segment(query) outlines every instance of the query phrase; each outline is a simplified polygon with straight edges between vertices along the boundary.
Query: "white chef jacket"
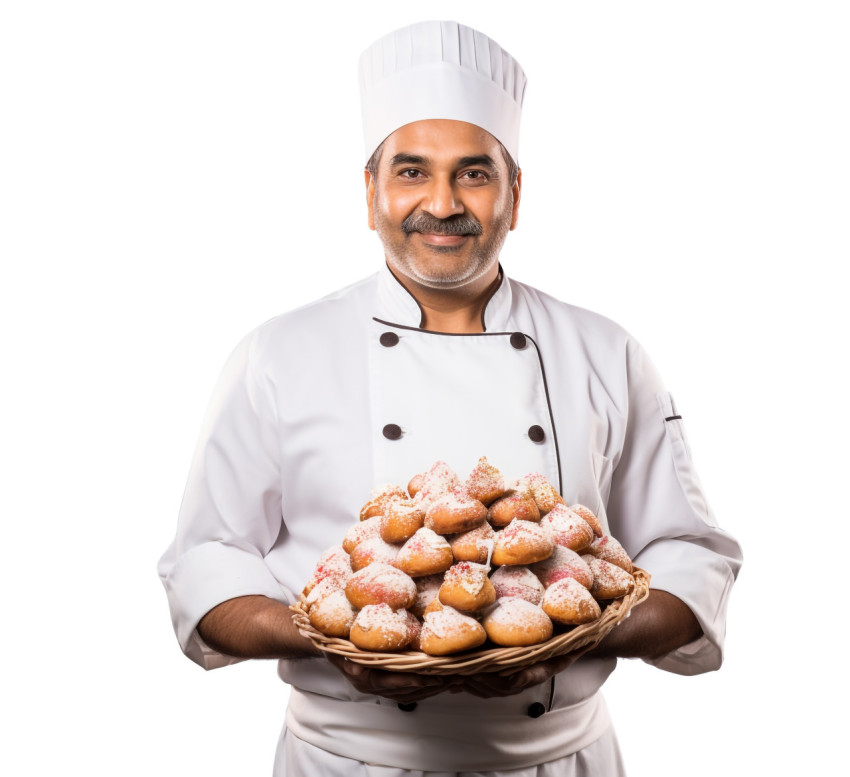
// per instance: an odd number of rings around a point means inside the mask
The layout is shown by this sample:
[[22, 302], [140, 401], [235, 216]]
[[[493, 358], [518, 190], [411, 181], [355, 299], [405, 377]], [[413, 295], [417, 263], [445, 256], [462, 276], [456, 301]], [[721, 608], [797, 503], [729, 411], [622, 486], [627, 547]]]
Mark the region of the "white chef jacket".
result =
[[[241, 595], [260, 594], [289, 604], [295, 601], [323, 550], [340, 542], [376, 484], [406, 482], [438, 460], [444, 460], [464, 478], [483, 454], [509, 478], [540, 471], [557, 486], [567, 502], [588, 505], [639, 566], [652, 573], [652, 587], [672, 592], [690, 607], [702, 627], [703, 637], [651, 663], [670, 671], [691, 675], [720, 667], [727, 597], [741, 562], [740, 546], [715, 523], [696, 476], [677, 407], [640, 345], [615, 323], [504, 277], [483, 311], [484, 334], [456, 335], [420, 330], [422, 313], [416, 301], [385, 267], [378, 273], [330, 296], [265, 323], [241, 342], [225, 367], [204, 422], [181, 509], [176, 538], [159, 563], [180, 645], [189, 658], [210, 669], [236, 661], [205, 646], [195, 629], [202, 616], [219, 603]], [[408, 713], [388, 699], [357, 693], [324, 658], [279, 662], [279, 675], [292, 686], [286, 725], [300, 740], [342, 756], [392, 766], [437, 771], [519, 768], [563, 757], [597, 740], [611, 725], [598, 689], [616, 665], [616, 659], [582, 659], [553, 680], [506, 698], [483, 700], [464, 693], [427, 698]]]

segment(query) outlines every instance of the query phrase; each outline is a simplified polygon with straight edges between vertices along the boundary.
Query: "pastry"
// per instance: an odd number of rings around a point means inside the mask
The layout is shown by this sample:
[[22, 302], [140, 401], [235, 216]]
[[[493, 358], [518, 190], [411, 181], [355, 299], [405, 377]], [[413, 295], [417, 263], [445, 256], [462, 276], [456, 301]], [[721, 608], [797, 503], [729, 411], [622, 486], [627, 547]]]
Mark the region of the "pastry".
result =
[[547, 588], [560, 579], [567, 577], [574, 578], [585, 587], [589, 589], [593, 581], [593, 575], [586, 561], [574, 551], [560, 546], [556, 546], [551, 556], [530, 566], [531, 571], [538, 577], [543, 586]]
[[446, 571], [438, 596], [442, 604], [464, 612], [472, 612], [482, 609], [496, 600], [496, 592], [488, 576], [488, 567], [470, 562], [457, 562]]
[[507, 490], [504, 477], [500, 471], [488, 462], [487, 458], [483, 456], [479, 460], [476, 466], [464, 483], [464, 489], [471, 498], [479, 500], [486, 506], [505, 494]]
[[601, 608], [588, 589], [572, 578], [564, 578], [557, 581], [547, 588], [542, 601], [542, 609], [553, 620], [564, 625], [578, 625], [591, 622], [601, 616]]
[[383, 514], [386, 506], [389, 502], [397, 499], [406, 500], [408, 496], [407, 492], [399, 486], [393, 485], [384, 485], [373, 490], [370, 496], [370, 500], [361, 508], [360, 515], [360, 520], [366, 520], [367, 518]]
[[461, 489], [457, 488], [433, 502], [427, 511], [425, 521], [425, 526], [439, 534], [445, 535], [463, 532], [476, 527], [485, 521], [487, 516], [487, 509], [481, 502], [466, 495]]
[[587, 548], [591, 543], [595, 536], [592, 528], [584, 519], [564, 505], [558, 504], [542, 519], [541, 524], [548, 527], [556, 544], [580, 552]]
[[588, 556], [587, 561], [593, 575], [593, 580], [590, 590], [591, 594], [598, 600], [614, 599], [626, 595], [634, 588], [635, 582], [632, 575], [619, 567], [604, 560]]
[[486, 633], [482, 625], [473, 618], [465, 615], [447, 606], [438, 611], [426, 613], [420, 636], [420, 649], [427, 654], [437, 656], [451, 654], [477, 647], [484, 643], [486, 639]]
[[491, 525], [498, 528], [506, 526], [514, 519], [537, 522], [541, 521], [541, 514], [534, 500], [529, 494], [514, 492], [500, 498], [490, 505], [488, 512], [488, 519]]
[[451, 547], [446, 539], [427, 528], [421, 528], [402, 546], [393, 562], [394, 565], [412, 577], [417, 577], [437, 574], [446, 570], [453, 564], [453, 557]]
[[353, 548], [350, 555], [351, 568], [356, 571], [376, 562], [391, 564], [399, 552], [400, 546], [387, 543], [379, 535], [362, 541]]
[[455, 561], [469, 561], [484, 564], [489, 563], [494, 545], [495, 532], [488, 522], [484, 522], [480, 526], [453, 536], [449, 541]]
[[357, 615], [351, 627], [349, 638], [354, 645], [364, 650], [373, 651], [391, 651], [405, 649], [416, 636], [415, 628], [410, 621], [416, 617], [404, 609], [395, 611], [386, 604], [377, 604], [364, 606]]
[[526, 566], [501, 566], [489, 578], [496, 592], [497, 600], [508, 597], [515, 597], [523, 599], [535, 605], [539, 605], [542, 600], [544, 590], [544, 586], [535, 574]]
[[388, 564], [377, 562], [354, 573], [345, 586], [346, 595], [354, 607], [362, 608], [370, 604], [386, 604], [393, 609], [408, 608], [415, 602], [417, 594], [416, 585], [410, 576]]
[[349, 554], [359, 544], [365, 540], [380, 536], [381, 516], [377, 515], [361, 521], [351, 526], [346, 533], [345, 537], [342, 544], [342, 548]]
[[527, 646], [544, 642], [552, 636], [553, 624], [549, 616], [537, 605], [520, 598], [503, 598], [483, 617], [482, 624], [489, 639], [498, 645], [507, 646]]
[[548, 530], [539, 524], [515, 519], [507, 527], [496, 533], [495, 544], [492, 561], [496, 565], [527, 565], [548, 558], [553, 552], [555, 544]]
[[348, 638], [356, 614], [343, 589], [337, 589], [317, 599], [309, 609], [308, 616], [310, 623], [317, 629], [327, 636], [341, 638]]
[[388, 503], [383, 515], [379, 518], [379, 529], [381, 538], [390, 543], [403, 543], [412, 537], [424, 524], [425, 514], [420, 505], [411, 500], [399, 501]]

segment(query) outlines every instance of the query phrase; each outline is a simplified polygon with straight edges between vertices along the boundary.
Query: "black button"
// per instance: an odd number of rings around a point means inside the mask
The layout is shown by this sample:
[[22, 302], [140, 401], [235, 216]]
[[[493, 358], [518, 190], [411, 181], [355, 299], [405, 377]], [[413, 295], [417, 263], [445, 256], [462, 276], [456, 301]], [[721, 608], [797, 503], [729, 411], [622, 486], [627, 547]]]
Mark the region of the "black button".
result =
[[520, 350], [524, 349], [527, 344], [527, 339], [525, 335], [519, 332], [513, 332], [510, 337], [510, 343], [515, 349]]
[[393, 347], [399, 343], [399, 338], [397, 334], [393, 332], [385, 332], [381, 334], [379, 341], [384, 347]]
[[398, 703], [398, 708], [402, 711], [407, 712], [411, 712], [415, 710], [417, 706], [417, 702], [411, 702], [409, 703]]
[[545, 433], [542, 427], [538, 425], [534, 425], [529, 428], [528, 433], [529, 438], [536, 443], [541, 443], [545, 438]]
[[539, 702], [535, 702], [528, 707], [527, 713], [529, 717], [533, 718], [537, 718], [541, 716], [546, 712], [545, 708], [543, 704]]
[[390, 440], [396, 440], [400, 439], [402, 435], [402, 431], [401, 427], [395, 424], [388, 424], [383, 427], [382, 433], [384, 437]]

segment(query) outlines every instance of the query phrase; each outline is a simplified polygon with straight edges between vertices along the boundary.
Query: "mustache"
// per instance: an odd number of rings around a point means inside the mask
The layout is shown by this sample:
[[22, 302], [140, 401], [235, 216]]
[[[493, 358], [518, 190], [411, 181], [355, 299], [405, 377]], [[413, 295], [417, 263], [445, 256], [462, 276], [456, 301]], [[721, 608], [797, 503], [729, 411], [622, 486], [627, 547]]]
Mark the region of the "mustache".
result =
[[483, 234], [483, 228], [480, 222], [472, 216], [458, 214], [445, 219], [439, 219], [425, 212], [411, 214], [401, 223], [401, 230], [407, 234], [415, 232], [454, 236], [479, 235]]

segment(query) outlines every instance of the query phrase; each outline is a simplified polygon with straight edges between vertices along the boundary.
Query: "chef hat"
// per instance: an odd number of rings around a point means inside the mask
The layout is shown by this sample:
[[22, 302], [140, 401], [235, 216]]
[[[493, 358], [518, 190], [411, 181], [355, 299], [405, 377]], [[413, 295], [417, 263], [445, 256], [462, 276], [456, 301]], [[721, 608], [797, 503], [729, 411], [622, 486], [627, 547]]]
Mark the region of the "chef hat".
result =
[[411, 122], [426, 119], [451, 119], [472, 123], [486, 130], [503, 144], [513, 159], [517, 160], [521, 109], [526, 83], [525, 74], [517, 61], [487, 36], [469, 27], [453, 22], [428, 21], [399, 29], [379, 39], [360, 56], [361, 101], [367, 161], [382, 142], [395, 130]]

